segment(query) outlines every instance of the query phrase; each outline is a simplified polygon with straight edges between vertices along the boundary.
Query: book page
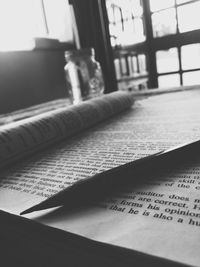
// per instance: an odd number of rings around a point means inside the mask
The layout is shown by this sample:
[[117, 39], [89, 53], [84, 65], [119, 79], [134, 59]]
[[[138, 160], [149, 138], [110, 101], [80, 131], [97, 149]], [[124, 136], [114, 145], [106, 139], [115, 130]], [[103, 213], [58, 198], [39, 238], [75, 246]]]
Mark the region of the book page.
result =
[[[199, 266], [200, 258], [199, 250], [200, 242], [200, 237], [199, 233], [200, 221], [200, 158], [199, 156], [194, 160], [173, 169], [168, 169], [146, 175], [145, 179], [140, 183], [140, 177], [133, 177], [133, 181], [138, 181], [127, 185], [97, 202], [92, 202], [88, 205], [84, 207], [80, 204], [79, 208], [70, 210], [63, 208], [54, 210], [42, 211], [27, 215], [28, 218], [34, 219], [41, 223], [80, 235], [98, 241], [134, 250], [185, 264], [195, 266]], [[199, 129], [198, 114], [199, 107], [194, 104], [199, 102], [200, 93], [193, 94], [197, 98], [192, 102], [189, 94], [179, 95], [179, 101], [176, 102], [177, 110], [173, 110], [173, 103], [174, 99], [169, 96], [165, 98], [166, 102], [161, 104], [157, 97], [151, 101], [155, 106], [148, 110], [149, 100], [143, 101], [148, 118], [151, 110], [151, 122], [156, 121], [159, 125], [159, 117], [153, 111], [154, 108], [162, 112], [164, 106], [170, 103], [171, 111], [170, 109], [164, 114], [165, 122], [169, 128], [169, 122], [170, 114], [174, 113], [172, 123], [174, 123], [173, 140], [175, 140], [176, 134], [179, 134], [180, 141], [184, 141], [188, 136], [190, 128], [194, 138], [199, 136], [200, 132]], [[168, 140], [160, 137], [166, 136], [160, 126], [160, 134], [157, 133], [158, 140], [165, 146]], [[181, 123], [183, 118], [187, 124]], [[176, 115], [180, 120], [175, 121]], [[188, 96], [186, 102], [183, 97]], [[147, 120], [142, 123], [148, 124]], [[185, 103], [185, 107], [181, 104]], [[187, 108], [190, 107], [191, 111]]]
[[168, 101], [168, 96], [151, 98], [137, 103], [129, 110], [80, 134], [75, 137], [29, 159], [5, 171], [0, 173], [0, 198], [1, 208], [16, 214], [31, 206], [31, 203], [35, 204], [66, 188], [71, 186], [78, 181], [82, 179], [86, 179], [96, 174], [131, 161], [183, 143], [198, 139], [200, 130], [200, 119], [199, 115], [200, 103], [199, 99], [195, 90], [193, 93], [186, 92], [185, 96], [177, 94], [171, 95]]
[[71, 136], [116, 114], [130, 107], [133, 103], [133, 96], [127, 93], [115, 92], [82, 103], [78, 105], [58, 108], [48, 112], [22, 120], [0, 127], [0, 167], [2, 168], [10, 163], [23, 158], [29, 155], [46, 148], [53, 144], [62, 140], [65, 140]]
[[[52, 211], [42, 211], [27, 215], [28, 218], [32, 218], [44, 224], [77, 234], [98, 241], [138, 251], [159, 257], [190, 265], [199, 266], [200, 258], [199, 250], [200, 242], [200, 234], [199, 236], [200, 223], [200, 157], [197, 161], [175, 169], [169, 169], [164, 172], [150, 175], [146, 175], [146, 179], [141, 183], [135, 183], [127, 185], [122, 188], [102, 199], [84, 207], [80, 202], [80, 208], [70, 210], [62, 208]], [[140, 177], [133, 177], [133, 180], [140, 180]]]

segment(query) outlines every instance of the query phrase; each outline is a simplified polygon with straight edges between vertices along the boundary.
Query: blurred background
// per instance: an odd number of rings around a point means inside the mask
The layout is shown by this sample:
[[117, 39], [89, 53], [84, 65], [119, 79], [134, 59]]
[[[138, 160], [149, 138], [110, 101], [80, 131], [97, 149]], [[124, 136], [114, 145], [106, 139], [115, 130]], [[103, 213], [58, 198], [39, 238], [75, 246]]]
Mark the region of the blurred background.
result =
[[105, 84], [105, 94], [117, 90], [133, 91], [154, 88], [173, 88], [177, 86], [200, 84], [200, 0], [83, 0], [0, 0], [0, 110], [1, 114], [52, 100], [66, 97], [66, 84], [64, 71], [65, 61], [64, 55], [66, 51], [91, 47], [95, 49], [96, 59], [101, 63]]

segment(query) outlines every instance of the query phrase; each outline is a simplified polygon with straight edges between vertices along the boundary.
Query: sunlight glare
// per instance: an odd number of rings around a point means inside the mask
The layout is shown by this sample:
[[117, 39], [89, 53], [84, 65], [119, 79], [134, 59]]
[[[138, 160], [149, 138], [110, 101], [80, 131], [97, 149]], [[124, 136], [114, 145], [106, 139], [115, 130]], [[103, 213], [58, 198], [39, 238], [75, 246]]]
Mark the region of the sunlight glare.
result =
[[37, 37], [44, 36], [46, 34], [41, 11], [40, 1], [34, 0], [20, 0], [16, 1], [10, 0], [0, 0], [0, 50], [2, 51], [32, 49], [34, 46], [33, 38], [37, 36]]

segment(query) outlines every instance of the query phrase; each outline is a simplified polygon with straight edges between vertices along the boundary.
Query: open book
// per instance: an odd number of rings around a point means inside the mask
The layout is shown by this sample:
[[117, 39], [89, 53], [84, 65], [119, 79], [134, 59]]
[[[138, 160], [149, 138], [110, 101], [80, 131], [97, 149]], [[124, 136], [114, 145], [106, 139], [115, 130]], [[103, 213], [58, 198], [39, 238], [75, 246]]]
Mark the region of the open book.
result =
[[[0, 174], [0, 209], [16, 215], [22, 211], [48, 198], [63, 189], [69, 187], [81, 179], [83, 180], [96, 174], [171, 147], [200, 139], [200, 94], [197, 90], [151, 97], [134, 103], [132, 94], [118, 92], [85, 102], [76, 106], [64, 107], [17, 122], [2, 126], [0, 130], [0, 161], [2, 170]], [[133, 177], [133, 184], [126, 184], [121, 188], [103, 198], [84, 206], [80, 203], [79, 208], [70, 210], [65, 208], [55, 208], [26, 215], [30, 222], [35, 221], [44, 226], [60, 229], [89, 239], [102, 245], [128, 249], [129, 257], [136, 252], [175, 262], [196, 266], [200, 266], [200, 256], [199, 252], [200, 238], [199, 232], [200, 222], [200, 158], [196, 161], [172, 170], [166, 170], [162, 173], [152, 173], [140, 183], [135, 184], [135, 180], [140, 181], [140, 177]]]

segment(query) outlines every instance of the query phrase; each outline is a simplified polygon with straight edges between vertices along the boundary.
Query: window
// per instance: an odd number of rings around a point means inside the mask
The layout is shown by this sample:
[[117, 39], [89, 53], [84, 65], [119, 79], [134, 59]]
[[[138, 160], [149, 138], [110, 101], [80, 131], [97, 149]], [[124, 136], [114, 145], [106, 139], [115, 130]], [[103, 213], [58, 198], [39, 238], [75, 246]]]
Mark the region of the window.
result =
[[180, 75], [178, 74], [170, 74], [166, 75], [163, 75], [158, 77], [159, 88], [160, 87], [168, 87], [173, 86], [177, 87], [175, 86], [180, 86]]
[[158, 73], [164, 73], [174, 71], [178, 71], [179, 69], [178, 52], [177, 48], [170, 48], [170, 49], [162, 51], [157, 51], [156, 54], [157, 69]]
[[73, 42], [73, 35], [72, 26], [70, 18], [70, 10], [66, 0], [56, 0], [51, 1], [47, 0], [19, 0], [15, 1], [11, 0], [0, 0], [0, 36], [1, 40], [0, 45], [0, 51], [11, 50], [19, 50], [30, 49], [34, 47], [34, 38], [38, 37], [47, 38], [53, 38], [57, 39], [62, 42]]
[[170, 34], [175, 34], [176, 32], [177, 26], [176, 19], [176, 15], [175, 8], [170, 8], [168, 9], [159, 11], [152, 14], [153, 33], [153, 36], [156, 37], [161, 37]]
[[126, 45], [133, 44], [139, 42], [143, 42], [145, 39], [144, 27], [143, 18], [143, 9], [140, 0], [130, 1], [132, 0], [119, 0], [115, 1], [111, 0], [107, 0], [107, 6], [108, 14], [110, 23], [109, 23], [111, 39], [112, 46], [119, 45]]
[[200, 58], [200, 44], [189, 44], [191, 45], [186, 45], [181, 47], [181, 53], [182, 69], [185, 70], [200, 68], [200, 60], [196, 60]]
[[[146, 39], [146, 35], [144, 21], [144, 15], [143, 8], [142, 4], [140, 0], [107, 0], [107, 8], [109, 20], [109, 24], [111, 44], [114, 47], [126, 47], [135, 44], [144, 42]], [[114, 60], [116, 76], [119, 84], [119, 88], [125, 86], [128, 88], [132, 86], [136, 87], [140, 87], [139, 79], [141, 78], [142, 84], [146, 83], [147, 72], [146, 59], [146, 54], [142, 52], [143, 53], [137, 53], [130, 51], [126, 49], [119, 49], [119, 53], [116, 51]], [[135, 79], [135, 83], [130, 81]]]
[[[135, 0], [126, 0], [127, 5], [124, 0], [107, 0], [108, 15], [111, 27], [116, 30], [111, 32], [111, 38], [114, 51], [127, 51], [131, 54], [139, 55], [143, 54], [147, 64], [146, 73], [148, 70], [148, 87], [165, 87], [200, 83], [199, 75], [200, 69], [200, 21], [199, 17], [200, 11], [200, 0], [143, 0], [139, 1]], [[129, 11], [129, 30], [122, 27], [125, 18], [123, 14], [127, 7]], [[114, 12], [118, 8], [120, 10], [118, 20], [110, 19], [110, 14]], [[142, 26], [137, 26], [137, 33], [133, 25], [137, 17], [142, 20]], [[130, 29], [132, 26], [132, 33]], [[120, 28], [121, 32], [117, 30]], [[120, 34], [124, 31], [123, 35]]]
[[181, 33], [194, 30], [200, 29], [200, 21], [199, 17], [200, 7], [200, 2], [198, 1], [196, 2], [191, 3], [184, 5], [178, 6], [177, 9], [178, 18], [179, 28], [179, 32]]

